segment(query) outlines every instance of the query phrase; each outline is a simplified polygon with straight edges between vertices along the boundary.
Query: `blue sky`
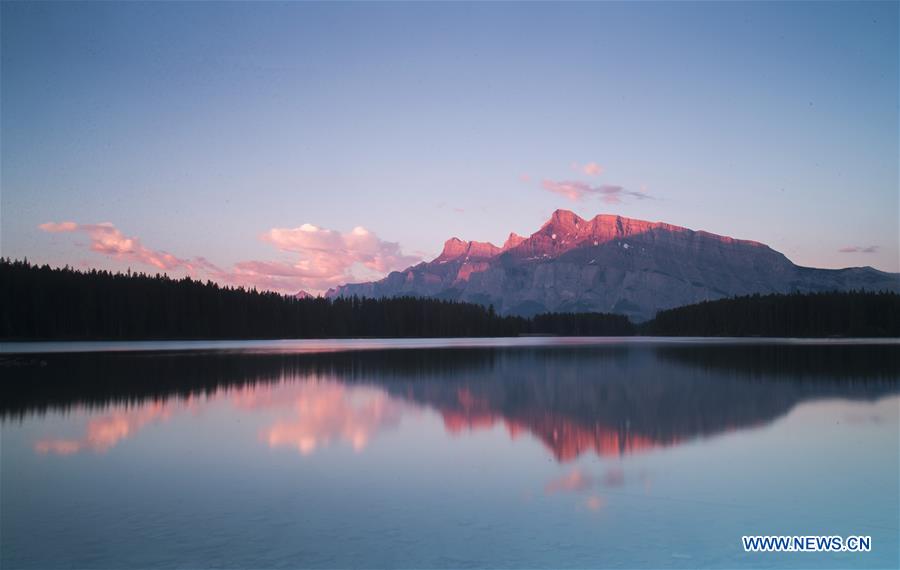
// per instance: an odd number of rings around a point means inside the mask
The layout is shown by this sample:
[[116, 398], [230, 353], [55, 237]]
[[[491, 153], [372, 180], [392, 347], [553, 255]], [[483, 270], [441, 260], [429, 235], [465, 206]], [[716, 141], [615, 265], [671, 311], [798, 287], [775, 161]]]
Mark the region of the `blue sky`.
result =
[[[444, 4], [368, 3], [4, 3], [2, 10], [1, 115], [2, 255], [58, 264], [194, 273], [263, 287], [320, 289], [347, 278], [373, 277], [417, 259], [437, 255], [448, 236], [502, 242], [510, 231], [530, 234], [557, 208], [569, 208], [585, 217], [611, 212], [765, 242], [800, 264], [827, 267], [867, 265], [898, 272], [898, 159], [898, 3], [699, 3]], [[567, 181], [587, 185], [603, 192], [550, 192]]]

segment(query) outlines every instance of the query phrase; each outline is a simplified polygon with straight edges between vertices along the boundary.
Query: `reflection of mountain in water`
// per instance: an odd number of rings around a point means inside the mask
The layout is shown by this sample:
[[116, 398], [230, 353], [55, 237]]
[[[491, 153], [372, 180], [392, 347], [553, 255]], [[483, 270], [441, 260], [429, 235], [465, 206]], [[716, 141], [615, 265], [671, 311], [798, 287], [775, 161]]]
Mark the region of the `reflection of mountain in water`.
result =
[[[440, 409], [449, 430], [473, 429], [503, 421], [513, 434], [527, 429], [542, 440], [560, 461], [570, 460], [589, 450], [601, 455], [627, 453], [772, 421], [802, 401], [827, 397], [871, 399], [900, 391], [900, 369], [892, 347], [854, 346], [770, 346], [766, 348], [739, 346], [684, 347], [574, 350], [553, 349], [500, 353], [489, 370], [478, 369], [452, 382], [426, 382], [392, 383], [385, 386], [393, 393]], [[720, 358], [720, 348], [728, 355]]]
[[773, 421], [804, 400], [827, 397], [869, 399], [900, 392], [900, 367], [894, 346], [826, 345], [730, 345], [666, 344], [568, 348], [444, 349], [356, 352], [303, 355], [224, 352], [55, 354], [24, 358], [5, 365], [0, 414], [5, 418], [76, 405], [97, 406], [128, 402], [158, 405], [159, 401], [242, 386], [251, 391], [253, 385], [324, 379], [377, 386], [396, 398], [430, 406], [442, 414], [446, 428], [453, 432], [501, 424], [513, 434], [530, 433], [541, 440], [561, 462], [590, 451], [603, 455], [628, 453]]

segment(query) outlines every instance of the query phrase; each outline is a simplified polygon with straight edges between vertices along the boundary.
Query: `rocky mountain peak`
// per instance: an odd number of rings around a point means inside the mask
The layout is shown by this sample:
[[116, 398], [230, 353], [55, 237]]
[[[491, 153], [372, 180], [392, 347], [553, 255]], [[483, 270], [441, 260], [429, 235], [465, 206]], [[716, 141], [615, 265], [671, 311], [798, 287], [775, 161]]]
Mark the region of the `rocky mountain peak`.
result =
[[454, 259], [464, 255], [468, 246], [468, 242], [455, 237], [452, 237], [445, 241], [442, 252], [439, 257], [434, 260], [438, 261]]
[[572, 211], [563, 209], [557, 209], [553, 213], [548, 221], [542, 226], [541, 230], [548, 232], [554, 232], [558, 234], [565, 234], [573, 232], [586, 221]]
[[900, 291], [900, 276], [871, 269], [852, 268], [837, 270], [797, 267], [782, 254], [762, 244], [673, 225], [604, 214], [585, 220], [569, 210], [559, 210], [537, 231], [526, 238], [511, 233], [501, 248], [487, 242], [471, 242], [451, 237], [438, 258], [389, 275], [377, 282], [343, 285], [329, 292], [327, 296], [428, 296], [494, 305], [501, 314], [529, 315], [547, 311], [568, 312], [590, 311], [621, 313], [637, 320], [651, 319], [657, 310], [736, 295], [856, 289]]
[[501, 252], [502, 249], [489, 242], [481, 242], [473, 241], [469, 243], [467, 254], [470, 258], [485, 259], [492, 258]]
[[501, 249], [494, 245], [488, 242], [466, 241], [453, 237], [445, 242], [443, 250], [440, 256], [433, 261], [447, 261], [459, 259], [488, 259], [500, 253]]
[[505, 251], [513, 248], [517, 246], [527, 239], [513, 232], [509, 234], [509, 235], [502, 247], [502, 250]]

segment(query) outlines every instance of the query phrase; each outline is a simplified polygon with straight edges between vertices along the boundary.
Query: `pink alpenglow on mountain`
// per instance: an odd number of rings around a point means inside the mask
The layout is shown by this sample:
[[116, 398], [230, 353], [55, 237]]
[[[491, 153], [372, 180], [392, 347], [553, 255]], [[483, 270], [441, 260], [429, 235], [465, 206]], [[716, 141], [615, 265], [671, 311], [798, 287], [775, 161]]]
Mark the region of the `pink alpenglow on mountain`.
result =
[[502, 248], [503, 252], [504, 251], [511, 249], [517, 246], [523, 242], [526, 238], [518, 235], [514, 233], [510, 233]]
[[490, 243], [473, 241], [471, 242], [464, 241], [454, 237], [446, 241], [442, 253], [432, 262], [438, 262], [462, 259], [489, 259], [494, 257], [501, 252], [501, 248], [499, 248]]
[[512, 233], [501, 248], [490, 243], [449, 239], [439, 257], [391, 274], [380, 281], [343, 285], [327, 292], [328, 297], [347, 296], [389, 297], [407, 295], [459, 300], [493, 306], [502, 314], [531, 315], [542, 312], [579, 312], [586, 311], [622, 313], [638, 321], [652, 318], [656, 311], [692, 303], [739, 295], [860, 289], [900, 291], [900, 275], [863, 267], [833, 270], [801, 267], [764, 244], [656, 222], [651, 222], [610, 215], [598, 215], [588, 221], [567, 210], [557, 210], [539, 230], [525, 238]]

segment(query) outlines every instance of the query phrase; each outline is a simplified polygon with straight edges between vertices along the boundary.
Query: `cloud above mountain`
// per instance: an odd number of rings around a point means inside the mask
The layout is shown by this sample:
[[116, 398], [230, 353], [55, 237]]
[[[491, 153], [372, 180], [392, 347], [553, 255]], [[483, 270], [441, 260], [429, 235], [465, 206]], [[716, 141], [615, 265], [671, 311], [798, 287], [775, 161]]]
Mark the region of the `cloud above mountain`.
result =
[[841, 253], [877, 253], [879, 249], [879, 245], [872, 245], [868, 246], [850, 246], [844, 247], [838, 250]]
[[347, 233], [326, 229], [310, 224], [304, 224], [296, 228], [273, 228], [263, 235], [263, 239], [281, 250], [300, 254], [307, 260], [315, 261], [317, 265], [346, 269], [357, 263], [373, 271], [381, 273], [404, 268], [421, 260], [418, 256], [403, 255], [399, 243], [381, 240], [378, 236], [360, 225]]
[[542, 181], [542, 188], [549, 192], [561, 195], [572, 201], [579, 201], [593, 197], [598, 197], [608, 204], [620, 204], [626, 198], [646, 199], [650, 197], [645, 192], [628, 190], [621, 186], [615, 185], [600, 185], [594, 186], [588, 183], [579, 181], [557, 181], [546, 179]]
[[38, 228], [49, 233], [83, 233], [90, 238], [89, 250], [123, 261], [143, 265], [166, 271], [182, 270], [193, 276], [211, 279], [224, 284], [293, 293], [300, 289], [320, 292], [345, 282], [383, 275], [391, 271], [405, 268], [422, 260], [420, 256], [404, 254], [398, 243], [383, 240], [361, 225], [346, 233], [323, 228], [307, 223], [295, 228], [272, 228], [260, 238], [291, 257], [287, 260], [250, 260], [237, 262], [227, 269], [217, 266], [203, 257], [181, 258], [164, 251], [145, 247], [139, 238], [125, 235], [111, 223], [83, 224], [66, 221], [43, 223]]

